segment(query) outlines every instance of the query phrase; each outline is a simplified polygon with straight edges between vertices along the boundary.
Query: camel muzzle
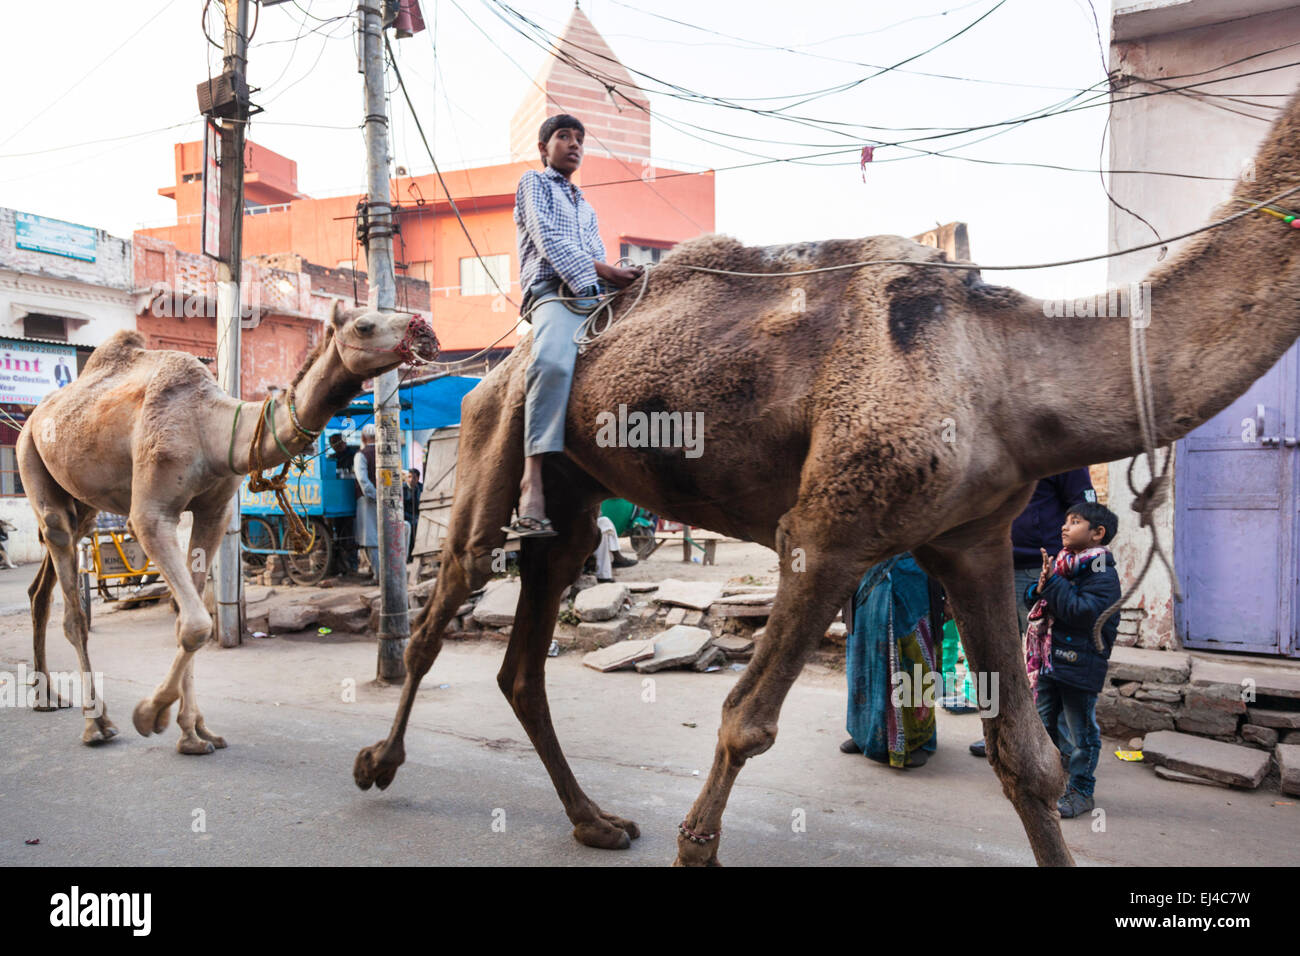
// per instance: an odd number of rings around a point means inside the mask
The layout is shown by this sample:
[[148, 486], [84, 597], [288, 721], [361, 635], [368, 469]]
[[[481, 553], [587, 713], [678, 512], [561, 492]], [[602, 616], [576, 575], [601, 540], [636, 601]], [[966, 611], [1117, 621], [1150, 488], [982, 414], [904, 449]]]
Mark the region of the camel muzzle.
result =
[[409, 322], [402, 340], [393, 350], [408, 362], [430, 362], [436, 359], [440, 353], [440, 345], [432, 327], [419, 315], [414, 315]]

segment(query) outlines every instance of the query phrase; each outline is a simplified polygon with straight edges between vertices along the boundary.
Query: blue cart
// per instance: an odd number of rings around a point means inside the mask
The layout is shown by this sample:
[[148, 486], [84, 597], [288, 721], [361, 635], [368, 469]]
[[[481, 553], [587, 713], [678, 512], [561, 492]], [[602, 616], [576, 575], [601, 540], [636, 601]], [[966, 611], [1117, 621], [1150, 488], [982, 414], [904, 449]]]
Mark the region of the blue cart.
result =
[[[242, 537], [242, 554], [245, 565], [253, 569], [264, 568], [268, 554], [283, 555], [288, 576], [299, 585], [314, 585], [332, 572], [335, 563], [340, 532], [351, 538], [358, 488], [352, 470], [340, 472], [329, 444], [331, 434], [340, 433], [349, 445], [359, 446], [360, 422], [373, 420], [373, 405], [355, 404], [332, 420], [313, 446], [302, 453], [308, 464], [301, 473], [291, 465], [287, 476], [286, 489], [288, 498], [310, 533], [310, 544], [301, 552], [294, 552], [288, 532], [288, 522], [273, 491], [251, 492], [247, 475], [239, 490]], [[403, 467], [407, 468], [407, 448], [402, 446]]]

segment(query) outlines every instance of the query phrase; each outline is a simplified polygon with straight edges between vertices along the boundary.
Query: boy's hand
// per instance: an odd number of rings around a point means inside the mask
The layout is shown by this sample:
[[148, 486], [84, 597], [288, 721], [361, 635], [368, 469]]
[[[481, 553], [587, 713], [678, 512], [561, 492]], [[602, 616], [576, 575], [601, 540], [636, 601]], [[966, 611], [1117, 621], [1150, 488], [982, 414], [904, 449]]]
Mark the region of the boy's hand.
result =
[[608, 284], [618, 289], [622, 289], [641, 277], [644, 270], [641, 266], [627, 268], [609, 265], [598, 261], [595, 265], [598, 276]]
[[1040, 552], [1042, 556], [1042, 564], [1038, 581], [1038, 589], [1041, 589], [1052, 572], [1052, 567], [1055, 559], [1047, 553], [1044, 549], [1040, 548]]

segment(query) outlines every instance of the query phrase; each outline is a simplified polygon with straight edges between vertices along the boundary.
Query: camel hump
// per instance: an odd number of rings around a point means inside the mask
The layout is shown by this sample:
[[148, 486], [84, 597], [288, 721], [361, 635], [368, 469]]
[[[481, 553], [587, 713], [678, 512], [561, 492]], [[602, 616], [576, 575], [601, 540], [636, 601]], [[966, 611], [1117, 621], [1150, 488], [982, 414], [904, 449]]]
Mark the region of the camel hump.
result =
[[133, 364], [137, 359], [140, 352], [147, 348], [146, 338], [140, 333], [133, 330], [120, 330], [111, 336], [94, 350], [87, 360], [82, 371], [83, 375], [101, 369], [113, 369]]

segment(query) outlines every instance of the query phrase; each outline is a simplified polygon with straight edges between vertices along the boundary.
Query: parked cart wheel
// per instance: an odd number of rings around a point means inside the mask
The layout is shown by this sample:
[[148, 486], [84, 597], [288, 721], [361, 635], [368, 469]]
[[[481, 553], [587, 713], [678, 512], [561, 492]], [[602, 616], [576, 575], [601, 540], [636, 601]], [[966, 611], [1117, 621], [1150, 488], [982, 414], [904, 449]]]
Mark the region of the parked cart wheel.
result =
[[[253, 516], [245, 516], [242, 522], [241, 535], [244, 547], [248, 549], [271, 550], [279, 547], [276, 529], [264, 518]], [[265, 568], [268, 555], [251, 553], [245, 549], [242, 555], [243, 562], [249, 569], [258, 570]]]
[[285, 557], [287, 573], [296, 584], [307, 586], [316, 584], [328, 574], [333, 556], [333, 543], [330, 530], [322, 518], [314, 516], [306, 521], [307, 530], [312, 533], [312, 542], [303, 554], [289, 554]]

